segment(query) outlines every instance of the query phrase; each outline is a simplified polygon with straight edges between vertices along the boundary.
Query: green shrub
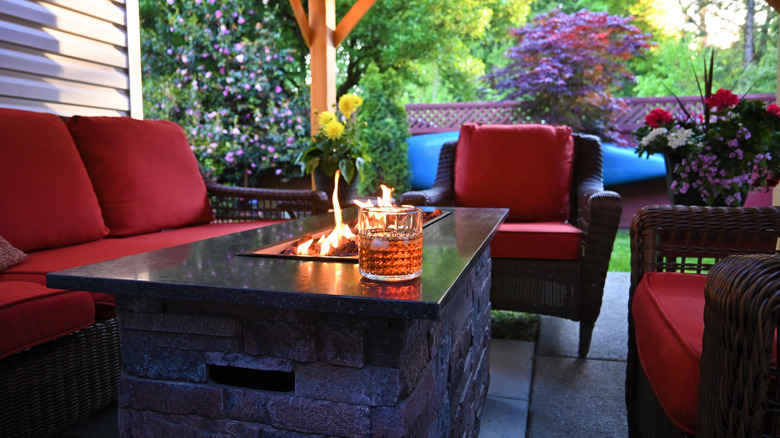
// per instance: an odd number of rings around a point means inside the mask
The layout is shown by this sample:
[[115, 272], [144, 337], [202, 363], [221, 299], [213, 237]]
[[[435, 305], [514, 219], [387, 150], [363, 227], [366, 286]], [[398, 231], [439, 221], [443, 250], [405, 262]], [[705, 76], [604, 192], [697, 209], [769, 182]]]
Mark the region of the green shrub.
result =
[[301, 176], [300, 167], [295, 165], [295, 159], [306, 144], [309, 136], [308, 93], [296, 87], [286, 79], [287, 71], [297, 68], [294, 56], [301, 55], [277, 45], [280, 40], [277, 5], [256, 5], [259, 9], [252, 9], [244, 3], [227, 0], [187, 1], [143, 0], [141, 4], [142, 30], [142, 62], [144, 73], [144, 100], [146, 117], [176, 121], [183, 127], [202, 166], [222, 182], [254, 187], [265, 174], [274, 174], [286, 178]]
[[384, 184], [395, 189], [397, 195], [409, 190], [411, 173], [409, 167], [406, 141], [409, 135], [409, 124], [404, 106], [399, 103], [403, 87], [402, 81], [393, 68], [380, 73], [378, 66], [371, 64], [360, 83], [364, 100], [360, 115], [360, 122], [367, 124], [361, 133], [362, 140], [368, 147], [368, 154], [372, 160], [364, 165], [363, 177], [359, 184], [359, 193], [366, 195], [376, 195], [381, 194], [380, 184]]

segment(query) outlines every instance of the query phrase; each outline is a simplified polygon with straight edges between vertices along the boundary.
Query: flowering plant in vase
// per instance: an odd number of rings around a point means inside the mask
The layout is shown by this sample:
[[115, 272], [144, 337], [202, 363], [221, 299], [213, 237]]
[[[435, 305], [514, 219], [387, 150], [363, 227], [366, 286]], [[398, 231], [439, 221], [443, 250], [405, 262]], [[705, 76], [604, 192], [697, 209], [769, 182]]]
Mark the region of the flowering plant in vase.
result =
[[769, 189], [777, 184], [780, 173], [780, 107], [773, 103], [767, 106], [763, 101], [740, 98], [729, 90], [721, 89], [712, 94], [712, 75], [713, 57], [710, 57], [710, 65], [704, 69], [704, 92], [701, 97], [703, 114], [690, 113], [678, 98], [679, 112], [673, 114], [662, 108], [655, 108], [645, 117], [643, 126], [632, 133], [637, 142], [636, 153], [640, 155], [646, 154], [663, 153], [668, 163], [673, 163], [670, 188], [672, 193], [681, 194], [698, 191], [705, 205], [723, 204], [729, 206], [742, 206], [748, 191], [752, 189]]
[[305, 172], [309, 174], [319, 167], [328, 177], [333, 178], [337, 169], [341, 169], [341, 174], [348, 183], [352, 182], [357, 173], [362, 175], [363, 166], [366, 161], [370, 161], [366, 147], [360, 139], [360, 131], [361, 125], [356, 115], [363, 102], [362, 98], [353, 94], [345, 94], [339, 99], [337, 112], [323, 111], [319, 114], [319, 128], [311, 140], [311, 146], [302, 152], [297, 161], [303, 164]]

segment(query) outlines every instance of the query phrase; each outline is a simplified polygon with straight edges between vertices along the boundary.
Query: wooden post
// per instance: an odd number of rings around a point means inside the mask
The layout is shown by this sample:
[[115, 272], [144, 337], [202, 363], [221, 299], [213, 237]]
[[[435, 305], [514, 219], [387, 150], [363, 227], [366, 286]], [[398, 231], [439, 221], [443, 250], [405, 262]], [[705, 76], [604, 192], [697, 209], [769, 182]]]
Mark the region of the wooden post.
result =
[[314, 111], [332, 110], [336, 102], [336, 46], [333, 40], [333, 33], [336, 26], [335, 0], [309, 0], [309, 26], [311, 30], [310, 60], [311, 84], [310, 88], [311, 100], [311, 131], [313, 135], [318, 128], [318, 118], [314, 115]]
[[[336, 102], [336, 48], [348, 35], [376, 0], [357, 0], [336, 27], [335, 0], [308, 0], [308, 22], [301, 0], [289, 0], [299, 27], [310, 52], [310, 62], [311, 84], [310, 88], [311, 104], [310, 108], [311, 134], [315, 134], [319, 128], [318, 118], [314, 113], [334, 109]], [[314, 188], [314, 182], [312, 173], [312, 188]]]
[[318, 118], [314, 115], [314, 111], [332, 110], [336, 103], [336, 48], [348, 35], [376, 0], [357, 0], [336, 27], [335, 0], [308, 0], [308, 22], [301, 0], [289, 0], [294, 12], [296, 20], [305, 41], [310, 51], [310, 69], [312, 82], [310, 87], [311, 103], [311, 131], [312, 135], [318, 130]]

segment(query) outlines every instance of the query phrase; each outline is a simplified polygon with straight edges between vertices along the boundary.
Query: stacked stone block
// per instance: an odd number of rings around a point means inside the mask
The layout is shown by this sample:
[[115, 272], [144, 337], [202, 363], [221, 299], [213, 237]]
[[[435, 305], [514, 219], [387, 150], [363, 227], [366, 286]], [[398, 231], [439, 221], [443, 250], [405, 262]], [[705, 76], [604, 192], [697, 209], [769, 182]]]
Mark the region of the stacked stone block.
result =
[[[375, 437], [476, 437], [489, 382], [488, 374], [490, 259], [486, 251], [455, 284], [438, 320], [366, 316], [322, 311], [298, 310], [128, 296], [116, 296], [122, 348], [122, 374], [119, 399], [120, 431], [123, 437], [173, 436], [180, 437], [229, 436], [311, 437], [320, 436]], [[274, 379], [289, 377], [292, 384], [280, 390]], [[229, 383], [216, 380], [217, 370], [223, 375], [237, 374]]]

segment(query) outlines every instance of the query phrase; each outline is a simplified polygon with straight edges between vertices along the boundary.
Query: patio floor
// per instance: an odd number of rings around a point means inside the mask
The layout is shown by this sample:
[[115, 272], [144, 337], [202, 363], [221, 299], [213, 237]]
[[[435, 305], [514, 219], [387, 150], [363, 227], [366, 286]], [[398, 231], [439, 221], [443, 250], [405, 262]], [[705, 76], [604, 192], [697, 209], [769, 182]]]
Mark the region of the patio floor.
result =
[[494, 338], [491, 345], [491, 384], [482, 419], [480, 438], [526, 437], [531, 438], [578, 437], [623, 437], [628, 436], [624, 398], [624, 382], [627, 346], [627, 298], [630, 281], [630, 273], [608, 273], [601, 313], [594, 329], [591, 348], [587, 359], [577, 359], [577, 351], [579, 328], [577, 323], [559, 318], [542, 317], [538, 343], [510, 341]]
[[[491, 385], [482, 418], [480, 438], [620, 437], [627, 436], [627, 430], [624, 397], [624, 381], [627, 344], [627, 297], [630, 279], [629, 273], [608, 273], [602, 310], [594, 329], [591, 349], [587, 359], [577, 359], [579, 324], [558, 318], [542, 317], [538, 343], [495, 339], [491, 340]], [[116, 406], [107, 409], [61, 434], [59, 438], [110, 438], [119, 436], [116, 421]]]

